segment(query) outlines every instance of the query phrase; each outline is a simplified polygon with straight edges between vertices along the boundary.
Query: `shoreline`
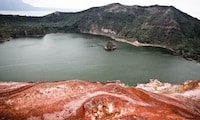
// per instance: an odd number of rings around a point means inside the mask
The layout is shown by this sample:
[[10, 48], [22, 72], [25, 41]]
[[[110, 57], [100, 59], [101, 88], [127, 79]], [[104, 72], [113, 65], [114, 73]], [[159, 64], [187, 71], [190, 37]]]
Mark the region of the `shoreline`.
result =
[[37, 38], [44, 37], [46, 34], [42, 35], [26, 35], [22, 36], [10, 37], [4, 37], [0, 38], [0, 43], [2, 43], [10, 41], [13, 39], [26, 37], [35, 38]]
[[10, 37], [6, 37], [8, 38], [0, 38], [0, 43], [6, 42], [12, 40], [14, 38]]
[[108, 37], [116, 41], [126, 43], [132, 45], [136, 47], [154, 47], [163, 48], [171, 51], [176, 53], [174, 49], [173, 51], [173, 49], [166, 46], [164, 46], [156, 44], [141, 43], [140, 42], [136, 40], [132, 42], [122, 38], [118, 38], [112, 35], [102, 33], [94, 32], [90, 32], [92, 31], [88, 32], [88, 34], [96, 35], [100, 35]]
[[132, 42], [122, 38], [118, 38], [113, 35], [99, 32], [94, 32], [91, 31], [87, 32], [81, 32], [83, 33], [95, 35], [99, 35], [108, 37], [116, 41], [126, 43], [132, 45], [136, 47], [152, 47], [163, 48], [168, 50], [174, 53], [175, 54], [180, 56], [188, 61], [192, 61], [198, 63], [199, 63], [198, 61], [193, 59], [194, 58], [187, 58], [182, 55], [179, 54], [174, 50], [173, 49], [166, 46], [162, 46], [162, 45], [155, 44], [141, 43], [136, 40]]
[[[89, 34], [94, 35], [99, 35], [103, 36], [108, 37], [116, 41], [126, 43], [132, 45], [136, 47], [152, 47], [163, 48], [168, 50], [174, 53], [175, 54], [180, 56], [189, 61], [193, 61], [197, 63], [199, 63], [198, 61], [193, 59], [194, 58], [187, 58], [182, 55], [181, 55], [178, 53], [173, 49], [169, 47], [162, 45], [155, 44], [141, 43], [138, 41], [137, 40], [133, 41], [129, 41], [123, 38], [118, 38], [113, 35], [113, 34], [98, 32], [91, 31], [87, 32], [83, 31], [81, 31], [77, 33]], [[36, 38], [44, 37], [46, 34], [50, 34], [48, 33], [41, 35], [36, 34], [38, 35], [34, 35], [20, 36], [14, 37], [0, 38], [0, 43], [2, 43], [10, 41], [15, 38], [27, 37]]]

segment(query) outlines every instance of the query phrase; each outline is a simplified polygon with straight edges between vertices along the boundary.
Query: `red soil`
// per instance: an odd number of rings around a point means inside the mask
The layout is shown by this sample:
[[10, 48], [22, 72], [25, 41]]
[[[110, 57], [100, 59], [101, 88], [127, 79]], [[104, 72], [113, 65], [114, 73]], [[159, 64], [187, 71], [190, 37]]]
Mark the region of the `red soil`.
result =
[[[97, 83], [78, 80], [69, 80], [67, 81], [48, 82], [30, 83], [26, 83], [0, 82], [0, 119], [5, 120], [21, 120], [25, 119], [32, 120], [97, 120], [162, 120], [189, 120], [187, 119], [196, 120], [200, 119], [200, 97], [200, 81], [195, 81], [195, 87], [188, 90], [180, 93], [155, 93], [138, 88], [133, 87], [125, 86], [118, 82], [114, 83]], [[188, 96], [187, 91], [189, 94]]]

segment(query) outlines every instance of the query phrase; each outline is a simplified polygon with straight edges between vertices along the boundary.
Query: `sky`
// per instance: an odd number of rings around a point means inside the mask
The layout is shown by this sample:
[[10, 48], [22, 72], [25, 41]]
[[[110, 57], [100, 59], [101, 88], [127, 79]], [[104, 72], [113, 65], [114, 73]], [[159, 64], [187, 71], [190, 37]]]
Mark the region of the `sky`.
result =
[[190, 15], [199, 19], [200, 19], [200, 11], [199, 7], [200, 3], [200, 0], [23, 0], [24, 2], [32, 5], [38, 7], [58, 8], [72, 9], [73, 10], [79, 11], [87, 9], [91, 7], [94, 7], [106, 5], [112, 3], [120, 3], [126, 5], [138, 5], [143, 6], [156, 5], [154, 4], [161, 5], [171, 5], [184, 12]]

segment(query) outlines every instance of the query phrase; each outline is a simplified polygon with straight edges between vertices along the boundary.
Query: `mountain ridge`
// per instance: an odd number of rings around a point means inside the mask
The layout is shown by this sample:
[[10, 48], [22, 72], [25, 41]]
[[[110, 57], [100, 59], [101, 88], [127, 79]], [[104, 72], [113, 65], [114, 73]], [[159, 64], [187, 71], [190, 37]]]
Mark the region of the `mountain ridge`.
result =
[[[11, 37], [21, 37], [41, 34], [42, 35], [53, 32], [74, 32], [94, 34], [105, 35], [110, 37], [124, 39], [130, 42], [138, 41], [139, 43], [154, 44], [160, 45], [173, 50], [180, 55], [186, 58], [191, 58], [195, 60], [200, 61], [200, 20], [194, 18], [179, 10], [172, 6], [161, 6], [157, 5], [149, 6], [136, 6], [138, 5], [128, 6], [118, 3], [111, 4], [99, 7], [95, 7], [79, 12], [63, 13], [65, 12], [56, 12], [43, 17], [32, 17], [10, 16], [0, 16], [1, 21], [0, 24], [3, 27], [0, 29], [2, 38], [3, 36]], [[16, 30], [11, 30], [14, 26], [20, 28]], [[8, 28], [5, 32], [3, 28]], [[7, 26], [4, 25], [7, 24]]]

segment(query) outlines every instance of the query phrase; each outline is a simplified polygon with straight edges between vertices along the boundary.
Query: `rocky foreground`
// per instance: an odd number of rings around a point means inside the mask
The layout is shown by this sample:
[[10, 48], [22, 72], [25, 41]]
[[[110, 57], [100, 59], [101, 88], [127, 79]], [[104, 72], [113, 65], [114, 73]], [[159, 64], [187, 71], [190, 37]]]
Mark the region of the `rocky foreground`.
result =
[[200, 80], [196, 81], [187, 81], [179, 85], [174, 85], [167, 83], [162, 83], [156, 80], [150, 80], [150, 82], [146, 84], [141, 84], [134, 87], [124, 85], [118, 81], [105, 83], [81, 81], [82, 80], [66, 80], [68, 81], [45, 82], [30, 83], [12, 82], [0, 82], [0, 120], [25, 120], [23, 119], [32, 120], [101, 120], [169, 120], [200, 120]]

